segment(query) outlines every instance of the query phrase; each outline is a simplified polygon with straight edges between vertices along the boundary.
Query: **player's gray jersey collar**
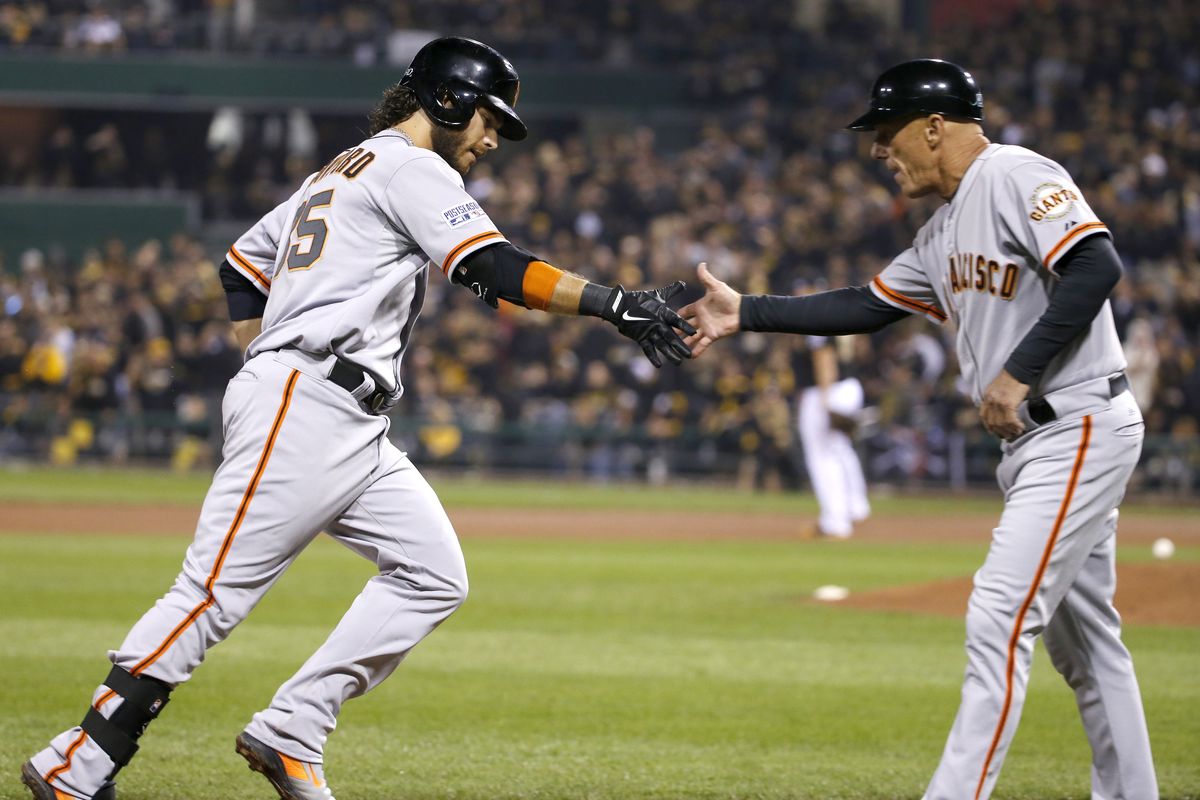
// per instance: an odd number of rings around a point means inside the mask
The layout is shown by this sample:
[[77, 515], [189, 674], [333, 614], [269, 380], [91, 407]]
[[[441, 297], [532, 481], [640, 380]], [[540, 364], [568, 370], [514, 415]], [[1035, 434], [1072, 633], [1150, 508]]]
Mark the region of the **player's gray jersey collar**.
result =
[[410, 146], [416, 146], [410, 136], [402, 131], [391, 129], [386, 129], [369, 138], [371, 139], [383, 137], [394, 138], [398, 138], [400, 139]]

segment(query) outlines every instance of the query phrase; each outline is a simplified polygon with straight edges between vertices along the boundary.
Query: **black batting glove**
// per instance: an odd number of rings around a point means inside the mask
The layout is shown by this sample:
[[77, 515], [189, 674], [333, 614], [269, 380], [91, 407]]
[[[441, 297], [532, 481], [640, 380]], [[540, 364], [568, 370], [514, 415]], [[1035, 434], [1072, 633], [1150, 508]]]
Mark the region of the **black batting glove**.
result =
[[685, 282], [677, 281], [669, 285], [655, 290], [628, 291], [619, 285], [610, 292], [602, 310], [600, 316], [614, 325], [620, 333], [638, 343], [649, 361], [657, 368], [662, 367], [662, 356], [677, 366], [692, 354], [677, 331], [690, 335], [697, 333], [695, 329], [667, 305], [667, 301], [686, 288]]

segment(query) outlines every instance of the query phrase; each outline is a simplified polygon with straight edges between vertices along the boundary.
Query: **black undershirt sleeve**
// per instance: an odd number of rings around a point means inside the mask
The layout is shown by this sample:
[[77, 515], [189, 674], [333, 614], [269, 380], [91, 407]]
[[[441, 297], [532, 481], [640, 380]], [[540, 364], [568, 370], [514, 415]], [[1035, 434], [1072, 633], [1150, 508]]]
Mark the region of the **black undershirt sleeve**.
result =
[[502, 242], [475, 251], [464, 257], [451, 276], [453, 281], [468, 288], [491, 307], [497, 308], [499, 298], [526, 308], [523, 285], [524, 276], [530, 262], [538, 259], [533, 254], [509, 242]]
[[231, 321], [237, 321], [262, 318], [264, 312], [267, 298], [252, 282], [234, 268], [225, 259], [219, 269], [219, 276], [225, 293]]
[[906, 311], [898, 309], [881, 300], [865, 285], [828, 291], [800, 297], [791, 296], [753, 295], [743, 296], [740, 305], [740, 328], [747, 331], [776, 332], [815, 335], [843, 335], [873, 332], [911, 315]]
[[1119, 257], [1110, 239], [1097, 233], [1076, 244], [1055, 266], [1060, 279], [1051, 296], [1048, 308], [1014, 350], [1005, 364], [1006, 371], [1023, 384], [1030, 385], [1037, 381], [1051, 360], [1088, 328], [1121, 278], [1122, 268]]

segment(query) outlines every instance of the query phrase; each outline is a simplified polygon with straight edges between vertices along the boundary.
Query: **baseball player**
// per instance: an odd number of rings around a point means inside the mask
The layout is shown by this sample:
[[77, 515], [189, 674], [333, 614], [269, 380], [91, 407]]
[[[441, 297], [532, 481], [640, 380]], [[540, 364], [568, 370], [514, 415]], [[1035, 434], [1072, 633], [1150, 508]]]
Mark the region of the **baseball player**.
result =
[[806, 538], [847, 539], [852, 535], [854, 524], [868, 518], [870, 511], [865, 476], [851, 437], [863, 409], [864, 397], [861, 381], [851, 375], [839, 379], [838, 357], [835, 344], [826, 337], [809, 337], [808, 345], [811, 354], [813, 382], [801, 391], [797, 407], [797, 428], [808, 474], [819, 508], [818, 522]]
[[688, 340], [698, 356], [716, 339], [743, 330], [833, 335], [875, 331], [911, 313], [954, 324], [959, 362], [985, 427], [1003, 441], [998, 477], [1006, 501], [985, 562], [976, 574], [966, 616], [967, 664], [960, 707], [939, 765], [924, 795], [930, 800], [977, 800], [990, 796], [1021, 714], [1035, 639], [1041, 634], [1054, 666], [1072, 687], [1092, 750], [1092, 797], [1149, 800], [1158, 796], [1148, 734], [1131, 657], [1120, 638], [1120, 618], [1113, 606], [1115, 535], [1119, 505], [1140, 452], [1145, 425], [1123, 372], [1125, 363], [1107, 298], [1122, 270], [1107, 229], [1062, 166], [1025, 148], [992, 144], [982, 133], [983, 98], [969, 72], [942, 60], [916, 60], [884, 71], [874, 86], [869, 110], [848, 128], [874, 132], [871, 156], [884, 162], [906, 197], [936, 194], [946, 201], [919, 231], [911, 247], [895, 258], [870, 284], [802, 297], [743, 297], [699, 267], [706, 295], [680, 312], [702, 331]]
[[500, 300], [555, 313], [599, 316], [639, 343], [655, 366], [691, 355], [674, 328], [694, 332], [665, 303], [683, 284], [648, 293], [600, 286], [558, 269], [511, 244], [464, 189], [462, 176], [503, 138], [521, 141], [528, 131], [516, 112], [519, 75], [497, 51], [472, 39], [442, 38], [424, 47], [372, 116], [372, 136], [335, 157], [232, 246], [222, 271], [237, 335], [249, 344], [245, 365], [228, 385], [223, 406], [225, 448], [176, 583], [108, 655], [113, 665], [81, 723], [56, 737], [21, 768], [23, 780], [38, 800], [115, 797], [113, 779], [139, 748], [137, 741], [177, 688], [250, 611], [310, 541], [323, 530], [379, 567], [326, 641], [236, 738], [236, 750], [287, 800], [332, 798], [324, 777], [322, 752], [344, 702], [374, 688], [466, 598], [467, 577], [457, 537], [438, 499], [414, 466], [389, 440], [387, 411], [401, 398], [400, 366], [433, 271], [468, 289], [494, 308]]

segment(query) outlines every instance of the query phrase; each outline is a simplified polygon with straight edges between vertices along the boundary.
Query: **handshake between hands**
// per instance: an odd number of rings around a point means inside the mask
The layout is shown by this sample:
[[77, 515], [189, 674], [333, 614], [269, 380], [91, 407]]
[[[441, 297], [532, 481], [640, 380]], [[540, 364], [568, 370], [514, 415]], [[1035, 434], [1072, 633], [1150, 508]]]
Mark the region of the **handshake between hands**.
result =
[[706, 295], [676, 312], [667, 303], [687, 287], [681, 280], [655, 290], [626, 291], [621, 285], [612, 289], [601, 317], [614, 325], [620, 333], [638, 343], [649, 361], [657, 368], [661, 367], [663, 357], [677, 366], [686, 358], [699, 357], [714, 341], [738, 330], [741, 295], [713, 276], [702, 262], [696, 272]]

